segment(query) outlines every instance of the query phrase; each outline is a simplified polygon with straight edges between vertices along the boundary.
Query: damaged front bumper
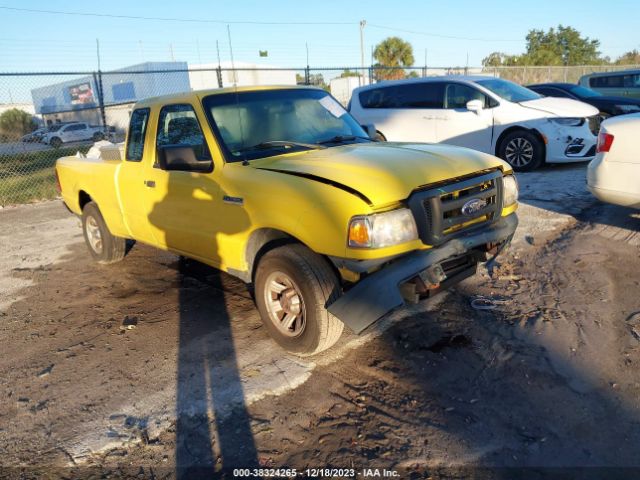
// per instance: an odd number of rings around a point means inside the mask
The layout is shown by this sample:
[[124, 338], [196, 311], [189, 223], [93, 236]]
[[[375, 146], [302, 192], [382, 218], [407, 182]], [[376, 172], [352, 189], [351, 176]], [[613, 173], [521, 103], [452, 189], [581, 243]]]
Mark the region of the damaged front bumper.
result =
[[404, 298], [400, 288], [401, 284], [421, 274], [435, 266], [451, 258], [463, 255], [478, 247], [486, 245], [503, 243], [511, 238], [518, 224], [517, 216], [514, 212], [482, 230], [470, 232], [453, 239], [433, 249], [415, 251], [393, 260], [382, 268], [362, 279], [342, 296], [328, 307], [328, 311], [335, 316], [356, 333], [360, 333], [392, 310], [404, 304]]

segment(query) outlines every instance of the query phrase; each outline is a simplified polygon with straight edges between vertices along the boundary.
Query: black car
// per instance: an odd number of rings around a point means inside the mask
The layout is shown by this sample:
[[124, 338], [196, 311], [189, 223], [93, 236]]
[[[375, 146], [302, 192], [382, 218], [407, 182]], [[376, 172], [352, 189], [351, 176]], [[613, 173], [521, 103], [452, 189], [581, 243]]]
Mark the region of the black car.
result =
[[640, 99], [636, 99], [625, 97], [609, 96], [605, 96], [589, 88], [574, 84], [566, 83], [546, 83], [542, 84], [528, 85], [528, 88], [544, 96], [555, 97], [569, 98], [581, 101], [589, 104], [599, 109], [602, 118], [630, 113], [640, 112]]

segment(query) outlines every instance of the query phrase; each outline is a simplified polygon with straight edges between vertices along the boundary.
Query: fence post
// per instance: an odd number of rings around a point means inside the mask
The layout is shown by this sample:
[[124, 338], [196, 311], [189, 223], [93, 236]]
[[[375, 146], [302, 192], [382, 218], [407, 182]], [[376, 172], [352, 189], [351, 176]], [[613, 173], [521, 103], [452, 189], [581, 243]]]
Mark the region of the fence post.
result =
[[219, 88], [223, 88], [223, 86], [222, 71], [221, 66], [218, 66], [216, 70], [217, 72], [217, 76], [218, 84]]
[[307, 66], [305, 69], [305, 85], [310, 85], [310, 69], [308, 65]]
[[101, 119], [102, 123], [102, 127], [103, 133], [107, 134], [106, 129], [106, 115], [104, 103], [103, 88], [102, 75], [101, 70], [98, 70], [96, 77], [96, 72], [93, 73], [94, 81], [96, 85], [98, 96], [98, 102]]

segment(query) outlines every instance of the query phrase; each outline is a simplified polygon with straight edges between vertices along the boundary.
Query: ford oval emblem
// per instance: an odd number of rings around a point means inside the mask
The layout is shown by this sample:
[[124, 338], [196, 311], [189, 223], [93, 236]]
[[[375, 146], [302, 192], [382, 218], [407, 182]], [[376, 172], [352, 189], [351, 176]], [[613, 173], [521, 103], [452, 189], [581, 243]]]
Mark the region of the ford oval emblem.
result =
[[468, 216], [472, 216], [476, 214], [483, 209], [487, 204], [487, 200], [474, 198], [468, 201], [461, 207], [461, 211], [463, 215]]

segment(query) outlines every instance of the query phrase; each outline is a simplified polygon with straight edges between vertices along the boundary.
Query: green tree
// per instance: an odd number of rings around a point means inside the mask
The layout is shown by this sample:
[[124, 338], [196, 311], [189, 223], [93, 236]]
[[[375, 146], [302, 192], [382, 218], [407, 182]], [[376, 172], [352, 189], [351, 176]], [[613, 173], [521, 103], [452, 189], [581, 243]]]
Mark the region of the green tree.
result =
[[551, 66], [574, 65], [590, 65], [607, 63], [608, 59], [600, 56], [600, 44], [599, 40], [582, 36], [576, 29], [560, 25], [556, 28], [551, 28], [547, 31], [533, 29], [529, 31], [526, 37], [527, 44], [525, 53], [518, 55], [511, 55], [501, 52], [493, 52], [482, 60], [483, 66], [488, 67], [522, 65], [547, 65]]
[[523, 57], [524, 63], [531, 65], [586, 65], [602, 63], [599, 48], [600, 44], [599, 40], [582, 37], [579, 31], [571, 27], [566, 27], [559, 25], [557, 29], [551, 28], [546, 32], [539, 30], [531, 30], [526, 37], [527, 43], [527, 50]]
[[625, 53], [616, 59], [615, 63], [619, 65], [640, 65], [640, 52], [636, 49], [630, 51]]
[[32, 115], [22, 110], [15, 108], [7, 110], [0, 115], [0, 136], [9, 140], [17, 140], [22, 136], [34, 130], [36, 126]]
[[353, 71], [349, 69], [345, 69], [340, 75], [340, 78], [355, 77], [361, 76], [360, 75], [360, 73], [356, 71]]
[[489, 67], [508, 66], [517, 65], [517, 56], [511, 55], [501, 52], [496, 51], [490, 54], [482, 60], [482, 65], [485, 67]]
[[[377, 63], [373, 66], [377, 67], [375, 71], [377, 79], [397, 79], [405, 77], [405, 71], [398, 67], [408, 67], [414, 65], [414, 60], [413, 49], [410, 43], [405, 41], [398, 37], [388, 37], [377, 45], [374, 50], [373, 56]], [[382, 67], [397, 67], [393, 69], [380, 68]]]

